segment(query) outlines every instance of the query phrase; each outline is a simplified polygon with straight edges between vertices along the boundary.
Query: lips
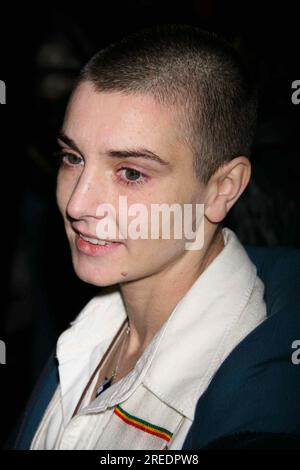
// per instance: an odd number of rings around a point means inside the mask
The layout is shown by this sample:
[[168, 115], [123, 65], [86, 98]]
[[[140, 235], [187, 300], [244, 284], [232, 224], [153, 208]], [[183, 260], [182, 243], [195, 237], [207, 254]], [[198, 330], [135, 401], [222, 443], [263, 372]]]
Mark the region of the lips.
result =
[[73, 227], [72, 227], [75, 232], [84, 240], [96, 245], [101, 245], [115, 243], [120, 243], [122, 242], [118, 240], [106, 239], [101, 239], [94, 234], [92, 233], [81, 231]]
[[103, 245], [115, 243], [113, 241], [109, 241], [100, 239], [87, 236], [83, 235], [84, 234], [79, 233], [80, 238], [81, 238], [86, 241], [94, 245]]
[[93, 237], [91, 238], [97, 242], [97, 243], [92, 242], [86, 239], [86, 237], [81, 234], [76, 233], [75, 240], [75, 244], [79, 252], [85, 255], [93, 257], [103, 256], [107, 256], [112, 253], [119, 249], [122, 245], [122, 243], [116, 242], [106, 242], [103, 240], [96, 239]]

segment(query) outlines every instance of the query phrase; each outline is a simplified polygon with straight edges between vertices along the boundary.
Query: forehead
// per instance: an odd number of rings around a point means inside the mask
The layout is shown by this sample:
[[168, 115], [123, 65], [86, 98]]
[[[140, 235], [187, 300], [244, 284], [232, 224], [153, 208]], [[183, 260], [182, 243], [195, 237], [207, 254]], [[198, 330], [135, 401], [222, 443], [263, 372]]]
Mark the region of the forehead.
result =
[[130, 147], [139, 145], [148, 148], [152, 151], [165, 155], [172, 154], [183, 145], [180, 141], [179, 129], [174, 118], [174, 109], [161, 105], [150, 95], [119, 92], [99, 92], [95, 90], [93, 84], [89, 82], [84, 82], [77, 87], [72, 95], [66, 110], [63, 128], [65, 133], [71, 138], [75, 140], [78, 146], [84, 147], [86, 151], [93, 150], [96, 146], [104, 150], [111, 147]]

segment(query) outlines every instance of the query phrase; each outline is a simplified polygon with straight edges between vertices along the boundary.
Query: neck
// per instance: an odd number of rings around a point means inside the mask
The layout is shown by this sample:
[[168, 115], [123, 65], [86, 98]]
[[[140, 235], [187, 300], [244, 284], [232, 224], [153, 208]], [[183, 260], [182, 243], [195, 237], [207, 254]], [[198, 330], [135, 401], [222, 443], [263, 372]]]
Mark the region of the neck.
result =
[[150, 342], [156, 333], [169, 317], [177, 304], [190, 288], [196, 280], [212, 261], [220, 252], [224, 246], [222, 230], [213, 233], [210, 239], [206, 234], [205, 239], [209, 238], [208, 243], [199, 251], [186, 250], [182, 257], [162, 271], [143, 279], [126, 283], [120, 285], [122, 295], [127, 312], [130, 329], [127, 348], [124, 352], [128, 358], [140, 355]]

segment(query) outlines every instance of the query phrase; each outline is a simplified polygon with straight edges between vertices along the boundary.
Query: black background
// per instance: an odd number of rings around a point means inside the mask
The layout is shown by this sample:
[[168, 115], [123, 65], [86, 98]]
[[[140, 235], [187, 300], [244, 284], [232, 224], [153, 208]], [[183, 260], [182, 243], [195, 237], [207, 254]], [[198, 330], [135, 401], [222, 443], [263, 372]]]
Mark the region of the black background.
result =
[[247, 59], [255, 71], [258, 80], [260, 100], [258, 127], [253, 152], [253, 177], [250, 185], [228, 217], [227, 225], [235, 230], [243, 243], [272, 246], [282, 245], [300, 248], [299, 188], [300, 184], [299, 120], [300, 108], [291, 102], [291, 83], [299, 78], [299, 15], [293, 3], [281, 2], [276, 5], [246, 0], [237, 4], [224, 1], [208, 1], [160, 2], [153, 0], [125, 0], [121, 2], [74, 3], [70, 5], [43, 3], [33, 7], [14, 4], [1, 7], [0, 79], [6, 81], [7, 103], [0, 107], [1, 163], [1, 265], [2, 273], [0, 339], [7, 343], [7, 364], [0, 366], [1, 395], [0, 400], [0, 442], [5, 441], [23, 408], [28, 396], [46, 358], [54, 346], [58, 336], [95, 292], [95, 288], [79, 281], [72, 270], [69, 249], [54, 199], [55, 183], [55, 167], [51, 159], [56, 133], [61, 124], [71, 84], [82, 65], [100, 48], [130, 32], [149, 25], [165, 23], [183, 23], [196, 25], [218, 33], [233, 43]]

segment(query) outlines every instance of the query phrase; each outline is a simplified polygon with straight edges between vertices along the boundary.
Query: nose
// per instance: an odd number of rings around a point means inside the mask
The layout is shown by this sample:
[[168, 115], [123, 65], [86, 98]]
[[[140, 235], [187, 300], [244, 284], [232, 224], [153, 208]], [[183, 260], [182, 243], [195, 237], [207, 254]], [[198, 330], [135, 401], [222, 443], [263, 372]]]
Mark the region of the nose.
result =
[[107, 178], [101, 176], [93, 170], [88, 173], [84, 171], [80, 176], [74, 188], [66, 208], [66, 211], [69, 218], [77, 220], [92, 217], [99, 219], [97, 215], [97, 209], [100, 203], [107, 202], [108, 192]]

